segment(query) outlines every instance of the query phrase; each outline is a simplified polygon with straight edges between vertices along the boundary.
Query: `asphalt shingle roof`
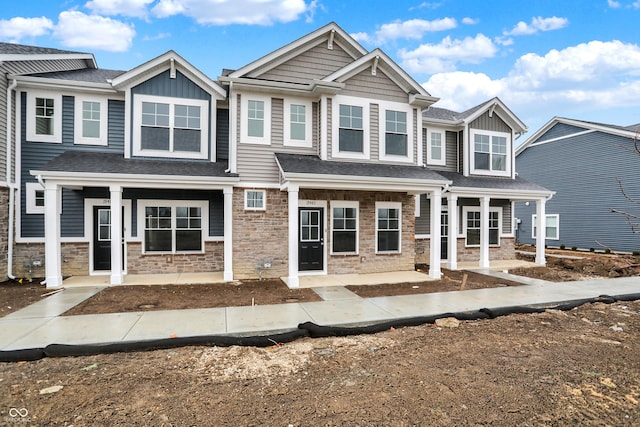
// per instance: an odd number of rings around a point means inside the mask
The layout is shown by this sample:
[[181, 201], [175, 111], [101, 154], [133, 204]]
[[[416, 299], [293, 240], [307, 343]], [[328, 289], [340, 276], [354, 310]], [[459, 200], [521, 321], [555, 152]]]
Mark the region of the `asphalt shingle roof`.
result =
[[300, 155], [294, 154], [276, 153], [277, 159], [284, 173], [301, 173], [323, 175], [337, 175], [388, 178], [420, 179], [436, 181], [448, 181], [438, 173], [427, 168], [417, 166], [370, 163], [345, 162], [339, 161], [325, 161], [314, 155]]
[[29, 55], [40, 54], [44, 55], [57, 54], [87, 54], [84, 52], [70, 51], [43, 47], [24, 45], [12, 43], [0, 42], [0, 54], [17, 55]]
[[452, 187], [475, 188], [479, 188], [501, 190], [539, 191], [543, 192], [549, 190], [539, 185], [516, 176], [515, 179], [508, 178], [494, 177], [464, 176], [458, 173], [441, 171], [440, 174], [449, 180], [453, 181]]
[[105, 153], [74, 151], [67, 151], [37, 169], [42, 171], [59, 172], [118, 174], [159, 175], [205, 177], [221, 177], [236, 178], [238, 174], [224, 173], [227, 165], [222, 163], [165, 160], [125, 159], [121, 153]]
[[120, 70], [96, 69], [89, 68], [85, 69], [42, 73], [29, 74], [29, 76], [63, 80], [96, 83], [107, 83], [107, 80], [112, 79], [125, 72]]

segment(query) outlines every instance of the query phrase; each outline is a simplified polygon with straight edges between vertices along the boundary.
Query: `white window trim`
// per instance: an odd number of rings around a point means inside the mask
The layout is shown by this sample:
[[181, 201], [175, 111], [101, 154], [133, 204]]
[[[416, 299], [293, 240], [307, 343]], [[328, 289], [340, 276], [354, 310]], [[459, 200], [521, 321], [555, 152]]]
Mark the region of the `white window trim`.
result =
[[[446, 166], [446, 130], [439, 128], [425, 128], [427, 135], [427, 165], [433, 165]], [[432, 152], [432, 133], [439, 133], [441, 136], [441, 159], [434, 159]]]
[[[503, 176], [511, 176], [512, 158], [512, 134], [503, 132], [491, 131], [471, 128], [470, 131], [469, 148], [470, 156], [470, 168], [472, 174], [480, 175]], [[475, 134], [487, 135], [491, 137], [495, 136], [506, 137], [507, 142], [506, 153], [506, 171], [498, 171], [478, 169], [475, 168]], [[493, 153], [490, 151], [489, 164], [491, 168], [492, 159], [491, 157]], [[490, 138], [490, 150], [492, 150], [492, 141]]]
[[[390, 102], [378, 102], [379, 106], [379, 159], [386, 161], [413, 163], [414, 159], [414, 121], [413, 108], [406, 104]], [[386, 154], [386, 110], [405, 112], [407, 120], [407, 154], [406, 156]]]
[[25, 184], [25, 194], [26, 214], [44, 214], [45, 210], [45, 206], [36, 206], [36, 191], [43, 191], [44, 193], [44, 188], [38, 183], [29, 182]]
[[[108, 102], [106, 98], [83, 96], [75, 96], [75, 110], [74, 114], [75, 118], [74, 122], [75, 126], [74, 133], [74, 144], [83, 145], [93, 145], [104, 146], [108, 145], [108, 130], [107, 125], [108, 121]], [[100, 113], [99, 138], [85, 137], [82, 136], [83, 124], [83, 101], [92, 102], [96, 102], [100, 104]]]
[[[133, 156], [143, 156], [169, 158], [196, 159], [207, 159], [209, 152], [209, 121], [210, 117], [209, 106], [209, 101], [203, 100], [186, 98], [166, 97], [146, 95], [134, 95], [133, 129]], [[201, 124], [200, 128], [201, 136], [201, 144], [199, 152], [190, 152], [172, 151], [141, 149], [141, 142], [142, 111], [142, 102], [159, 103], [170, 104], [169, 113], [170, 129], [174, 130], [174, 119], [175, 105], [199, 106], [201, 110]]]
[[[463, 231], [462, 236], [465, 240], [465, 247], [480, 247], [480, 244], [476, 245], [469, 245], [467, 242], [467, 212], [481, 212], [480, 206], [463, 206], [462, 213], [462, 226]], [[500, 247], [501, 241], [503, 237], [502, 228], [502, 207], [489, 207], [489, 212], [498, 212], [498, 245], [490, 244], [489, 247]], [[481, 220], [482, 223], [482, 217]]]
[[[209, 205], [208, 201], [198, 200], [159, 200], [145, 199], [143, 200], [138, 200], [137, 215], [137, 231], [138, 237], [142, 244], [141, 247], [142, 254], [154, 255], [171, 254], [193, 254], [206, 253], [205, 242], [209, 232]], [[171, 216], [172, 225], [171, 230], [176, 231], [176, 224], [175, 207], [201, 207], [201, 244], [202, 250], [198, 251], [175, 251], [175, 240], [172, 238], [173, 246], [171, 251], [153, 251], [149, 252], [145, 250], [145, 213], [146, 207], [154, 207], [158, 206], [169, 207], [172, 209], [172, 218]]]
[[[240, 143], [250, 144], [269, 145], [271, 144], [271, 97], [260, 95], [243, 93], [241, 95], [240, 130], [241, 132]], [[248, 101], [264, 101], [264, 137], [254, 137], [248, 136]]]
[[[360, 217], [359, 208], [359, 201], [330, 201], [330, 224], [331, 222], [330, 231], [331, 240], [330, 251], [330, 255], [359, 255], [359, 221]], [[333, 248], [333, 230], [333, 208], [356, 208], [356, 215], [355, 252], [335, 252]]]
[[[245, 210], [254, 211], [265, 211], [266, 209], [266, 202], [267, 204], [266, 195], [266, 190], [252, 189], [245, 189], [244, 194], [244, 208]], [[248, 196], [249, 192], [258, 192], [262, 193], [263, 197], [263, 206], [261, 207], [249, 207], [248, 204]]]
[[[375, 202], [375, 254], [397, 254], [402, 253], [402, 225], [403, 221], [402, 210], [402, 202]], [[398, 223], [399, 243], [397, 251], [379, 251], [378, 246], [378, 234], [379, 230], [378, 225], [378, 212], [380, 208], [385, 208], [398, 209]]]
[[[559, 231], [560, 227], [559, 214], [545, 214], [545, 240], [559, 240]], [[556, 224], [555, 231], [556, 229], [555, 237], [546, 237], [547, 220], [551, 217], [556, 217]], [[532, 239], [536, 239], [536, 223], [537, 215], [532, 213], [532, 220], [531, 235]]]
[[[27, 92], [26, 113], [26, 119], [27, 123], [26, 130], [27, 135], [26, 136], [27, 141], [34, 142], [62, 143], [62, 95], [59, 93], [44, 91], [30, 91]], [[53, 135], [42, 135], [36, 134], [35, 107], [35, 98], [49, 98], [54, 100], [53, 133]]]
[[[311, 148], [313, 143], [312, 138], [313, 116], [312, 112], [313, 106], [311, 101], [300, 99], [291, 98], [291, 99], [284, 99], [284, 145], [289, 146], [307, 148]], [[295, 140], [291, 138], [291, 116], [290, 111], [291, 105], [301, 105], [305, 106], [305, 140]]]
[[[336, 95], [332, 101], [332, 157], [338, 158], [359, 159], [370, 160], [370, 107], [369, 100], [361, 98], [340, 95]], [[362, 107], [363, 115], [363, 153], [347, 152], [341, 152], [339, 149], [339, 139], [340, 119], [339, 108], [340, 104]]]

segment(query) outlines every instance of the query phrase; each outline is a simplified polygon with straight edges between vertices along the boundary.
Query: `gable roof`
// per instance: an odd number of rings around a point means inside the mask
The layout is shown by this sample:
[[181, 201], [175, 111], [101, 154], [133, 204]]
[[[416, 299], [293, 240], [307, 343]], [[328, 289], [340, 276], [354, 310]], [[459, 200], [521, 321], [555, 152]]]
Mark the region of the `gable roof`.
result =
[[38, 73], [22, 75], [26, 77], [34, 77], [65, 81], [69, 81], [93, 83], [107, 83], [112, 79], [126, 72], [121, 70], [95, 69], [89, 68], [87, 69], [72, 70], [62, 71]]
[[438, 123], [457, 125], [465, 125], [472, 122], [486, 112], [489, 111], [490, 115], [496, 113], [517, 132], [522, 133], [527, 132], [527, 127], [506, 105], [500, 98], [495, 97], [462, 112], [460, 112], [436, 107], [432, 107], [422, 112], [424, 121], [432, 121]]
[[219, 99], [224, 99], [226, 96], [226, 90], [218, 83], [214, 81], [191, 64], [173, 50], [170, 50], [165, 53], [113, 78], [111, 82], [114, 88], [121, 90], [137, 85], [168, 69], [174, 70], [178, 70], [197, 83], [205, 90]]
[[13, 43], [0, 42], [0, 62], [9, 61], [42, 60], [50, 60], [71, 58], [87, 60], [92, 68], [97, 68], [97, 64], [93, 55], [89, 53], [34, 46], [17, 44]]
[[[622, 126], [582, 120], [566, 118], [555, 116], [544, 125], [522, 144], [516, 150], [516, 156], [540, 139], [543, 135], [557, 124], [563, 124], [583, 128], [585, 132], [593, 132], [597, 131], [630, 138], [632, 139], [638, 137], [638, 132], [640, 132], [640, 124], [628, 126]], [[553, 142], [559, 138], [552, 138], [544, 142]]]
[[272, 69], [312, 47], [325, 42], [331, 50], [333, 43], [339, 44], [354, 60], [367, 54], [367, 50], [334, 22], [332, 22], [278, 49], [226, 75], [230, 78], [249, 77], [254, 78]]

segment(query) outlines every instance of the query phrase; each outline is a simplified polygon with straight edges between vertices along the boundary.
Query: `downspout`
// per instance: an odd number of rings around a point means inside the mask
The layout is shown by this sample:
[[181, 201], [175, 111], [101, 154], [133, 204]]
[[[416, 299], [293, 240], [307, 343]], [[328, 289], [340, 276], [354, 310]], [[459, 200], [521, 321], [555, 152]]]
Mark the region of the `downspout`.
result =
[[7, 153], [6, 158], [6, 180], [9, 190], [9, 210], [8, 225], [7, 272], [8, 279], [14, 280], [13, 269], [14, 224], [15, 206], [15, 194], [18, 188], [16, 184], [12, 182], [12, 170], [11, 166], [12, 150], [12, 118], [13, 108], [12, 94], [17, 85], [17, 81], [13, 78], [7, 89], [7, 107], [6, 130]]

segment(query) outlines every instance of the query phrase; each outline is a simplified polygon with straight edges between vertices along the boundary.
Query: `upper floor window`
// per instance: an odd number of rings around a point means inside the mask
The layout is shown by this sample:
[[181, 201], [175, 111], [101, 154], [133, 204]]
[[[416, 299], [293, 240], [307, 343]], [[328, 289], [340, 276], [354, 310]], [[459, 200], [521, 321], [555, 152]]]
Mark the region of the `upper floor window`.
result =
[[425, 129], [427, 137], [427, 164], [436, 165], [446, 165], [446, 135], [444, 130], [434, 129]]
[[334, 116], [332, 142], [332, 156], [338, 157], [368, 159], [370, 146], [369, 139], [369, 105], [362, 100], [357, 98], [341, 96], [335, 96], [333, 107]]
[[284, 104], [284, 145], [312, 148], [312, 103], [304, 100], [291, 100], [285, 99]]
[[511, 140], [511, 135], [506, 133], [472, 129], [471, 134], [471, 141], [473, 145], [472, 168], [472, 172], [480, 174], [510, 175], [510, 160], [508, 154], [510, 152]]
[[407, 156], [408, 152], [407, 133], [407, 113], [402, 111], [386, 110], [386, 115], [385, 126], [386, 130], [385, 137], [385, 151], [386, 155]]
[[178, 98], [156, 97], [144, 95], [136, 95], [134, 109], [134, 154], [145, 156], [203, 159], [208, 157], [208, 102], [201, 100]]
[[76, 97], [75, 108], [75, 133], [74, 144], [107, 145], [107, 99], [94, 98]]
[[62, 123], [62, 96], [58, 94], [43, 92], [27, 92], [27, 140], [37, 142], [45, 142], [62, 143], [61, 131]]
[[271, 98], [255, 95], [243, 95], [241, 98], [241, 142], [261, 144], [270, 144], [270, 122]]

